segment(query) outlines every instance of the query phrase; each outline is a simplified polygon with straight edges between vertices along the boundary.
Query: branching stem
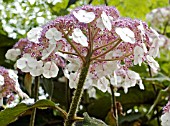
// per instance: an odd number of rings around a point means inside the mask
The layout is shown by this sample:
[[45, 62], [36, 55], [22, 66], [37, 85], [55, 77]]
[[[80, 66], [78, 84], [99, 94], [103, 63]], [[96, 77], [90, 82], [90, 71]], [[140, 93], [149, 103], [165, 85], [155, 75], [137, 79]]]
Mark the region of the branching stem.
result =
[[62, 51], [63, 50], [58, 50], [58, 52], [60, 52], [64, 54], [75, 55], [76, 56], [80, 56], [78, 54], [70, 52]]
[[75, 46], [64, 32], [63, 31], [64, 37], [71, 46], [75, 51], [80, 58], [81, 58], [83, 62], [85, 62], [85, 58], [81, 55], [79, 51]]
[[95, 60], [100, 57], [106, 54], [112, 50], [116, 47], [117, 47], [117, 46], [121, 41], [120, 39], [115, 45], [103, 53], [97, 56], [91, 58], [91, 61]]
[[94, 49], [93, 52], [94, 52], [100, 49], [108, 46], [109, 45], [113, 44], [113, 42], [109, 42], [109, 43], [103, 45]]
[[98, 61], [111, 61], [120, 60], [120, 61], [129, 56], [133, 53], [132, 52], [130, 53], [129, 53], [120, 57], [116, 58], [108, 59], [95, 59]]

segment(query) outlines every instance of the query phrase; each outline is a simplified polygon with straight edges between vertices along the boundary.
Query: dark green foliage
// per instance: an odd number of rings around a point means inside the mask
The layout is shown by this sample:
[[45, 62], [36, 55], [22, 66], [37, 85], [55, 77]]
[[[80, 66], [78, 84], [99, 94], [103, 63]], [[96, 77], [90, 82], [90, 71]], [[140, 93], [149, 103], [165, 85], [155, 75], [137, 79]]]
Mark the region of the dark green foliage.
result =
[[27, 105], [23, 103], [21, 103], [16, 106], [12, 108], [8, 108], [0, 112], [0, 114], [1, 126], [5, 126], [10, 123], [14, 121], [22, 114], [31, 109], [36, 108], [46, 109], [48, 107], [55, 108], [55, 103], [51, 101], [47, 100], [41, 100], [32, 105]]

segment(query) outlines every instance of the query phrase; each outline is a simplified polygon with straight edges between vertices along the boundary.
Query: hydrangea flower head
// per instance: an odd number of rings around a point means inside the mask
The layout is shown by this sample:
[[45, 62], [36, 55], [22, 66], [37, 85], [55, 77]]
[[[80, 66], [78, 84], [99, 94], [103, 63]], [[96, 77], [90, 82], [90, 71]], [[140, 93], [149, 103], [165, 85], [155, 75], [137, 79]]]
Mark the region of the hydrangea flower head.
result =
[[[20, 70], [24, 72], [29, 72], [33, 76], [38, 76], [42, 75], [46, 78], [57, 77], [59, 69], [58, 66], [63, 68], [65, 76], [69, 79], [69, 84], [71, 88], [76, 88], [77, 84], [81, 71], [84, 66], [88, 64], [88, 73], [84, 85], [84, 89], [93, 89], [93, 91], [95, 87], [104, 92], [109, 91], [109, 84], [111, 83], [124, 88], [125, 92], [131, 87], [138, 84], [142, 90], [144, 87], [141, 80], [140, 76], [135, 72], [128, 70], [128, 68], [138, 64], [140, 65], [144, 62], [146, 62], [155, 69], [157, 69], [159, 65], [157, 63], [153, 58], [155, 57], [154, 52], [158, 52], [157, 45], [152, 41], [151, 36], [155, 36], [154, 31], [149, 28], [146, 23], [142, 22], [139, 20], [134, 20], [127, 18], [120, 17], [119, 13], [115, 7], [103, 6], [96, 6], [86, 5], [75, 9], [69, 14], [65, 16], [58, 17], [54, 20], [42, 26], [40, 37], [36, 35], [30, 40], [29, 33], [27, 39], [23, 39], [18, 42], [14, 47], [16, 49], [21, 49], [21, 54], [17, 62], [17, 66]], [[34, 39], [39, 41], [37, 42], [32, 42], [34, 37]], [[33, 32], [36, 30], [34, 28]]]
[[165, 26], [165, 24], [168, 25], [170, 24], [170, 7], [164, 7], [162, 8], [158, 8], [153, 10], [149, 13], [146, 15], [146, 19], [149, 23], [150, 21], [151, 27], [152, 27], [158, 31], [162, 31]]
[[19, 94], [21, 98], [22, 97], [23, 98], [24, 97], [28, 98], [28, 96], [23, 92], [22, 91], [19, 86], [18, 80], [18, 76], [17, 75], [13, 70], [7, 69], [3, 67], [0, 67], [0, 106], [4, 105], [3, 104], [3, 97], [7, 97], [8, 99], [9, 104], [13, 99], [14, 101], [14, 92]]

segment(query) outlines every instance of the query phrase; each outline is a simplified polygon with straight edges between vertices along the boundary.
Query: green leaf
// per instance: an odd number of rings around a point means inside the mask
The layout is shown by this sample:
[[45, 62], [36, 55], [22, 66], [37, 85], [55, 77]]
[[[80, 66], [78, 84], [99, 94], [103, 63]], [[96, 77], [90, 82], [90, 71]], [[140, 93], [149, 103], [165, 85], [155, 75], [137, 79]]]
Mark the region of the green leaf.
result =
[[131, 122], [136, 120], [144, 116], [140, 113], [131, 113], [125, 116], [120, 117], [122, 118], [118, 118], [120, 119], [119, 122], [120, 123], [127, 122]]
[[[149, 90], [141, 90], [137, 87], [139, 86], [134, 86], [136, 87], [129, 88], [128, 92], [126, 95], [123, 90], [119, 90], [118, 92], [122, 94], [118, 97], [116, 97], [117, 101], [121, 103], [123, 107], [123, 111], [125, 112], [130, 109], [131, 109], [135, 106], [147, 105], [151, 105], [154, 101], [155, 97], [154, 92]], [[91, 115], [98, 118], [105, 119], [105, 118], [110, 110], [111, 104], [111, 96], [106, 96], [102, 97], [93, 101], [87, 108], [87, 112]]]
[[120, 97], [117, 97], [117, 101], [118, 101], [122, 104], [123, 108], [124, 111], [128, 111], [126, 110], [133, 108], [135, 106], [139, 106], [145, 104], [145, 105], [148, 104], [148, 105], [152, 104], [155, 98], [154, 94], [155, 93], [149, 90], [141, 90], [137, 87], [139, 86], [134, 86], [136, 87], [132, 87], [128, 89], [128, 93], [127, 94], [123, 92], [125, 91], [122, 90], [118, 92], [122, 94], [121, 95]]
[[1, 124], [0, 124], [1, 126], [5, 126], [12, 122], [13, 122], [22, 114], [26, 111], [30, 109], [37, 108], [51, 107], [54, 108], [56, 106], [54, 102], [47, 100], [39, 100], [41, 101], [37, 101], [35, 104], [31, 105], [26, 105], [25, 103], [21, 103], [16, 106], [12, 108], [8, 108], [0, 112], [0, 120]]
[[107, 125], [101, 120], [91, 117], [86, 113], [88, 112], [86, 112], [83, 114], [84, 116], [83, 126], [109, 126]]
[[110, 111], [111, 103], [111, 97], [109, 96], [106, 96], [102, 97], [93, 101], [87, 108], [87, 112], [91, 115], [92, 115], [98, 118], [105, 119], [105, 117], [106, 117], [108, 112]]

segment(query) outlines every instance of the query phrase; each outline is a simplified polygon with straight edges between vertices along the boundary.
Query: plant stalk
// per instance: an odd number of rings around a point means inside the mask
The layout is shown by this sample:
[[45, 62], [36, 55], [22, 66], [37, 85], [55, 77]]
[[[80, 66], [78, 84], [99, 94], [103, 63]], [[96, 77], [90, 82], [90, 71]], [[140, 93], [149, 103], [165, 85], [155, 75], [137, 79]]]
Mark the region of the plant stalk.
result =
[[114, 87], [114, 86], [110, 84], [110, 86], [112, 97], [111, 102], [112, 100], [112, 106], [111, 106], [113, 110], [114, 117], [116, 121], [116, 126], [119, 126], [118, 119], [118, 111], [117, 107], [116, 98], [114, 92], [115, 94]]
[[[161, 125], [160, 121], [159, 116], [158, 112], [159, 113], [158, 107], [156, 105], [154, 106], [157, 113], [156, 112], [157, 122], [158, 126], [162, 126]], [[154, 92], [157, 98], [158, 97], [159, 98], [158, 94], [159, 95], [158, 93], [155, 85], [152, 85], [153, 87]], [[153, 77], [152, 74], [151, 68], [148, 64], [149, 72], [150, 77]], [[152, 105], [151, 108], [152, 110]]]
[[[34, 101], [35, 103], [38, 99], [38, 91], [39, 85], [40, 79], [39, 81], [40, 78], [39, 77], [35, 77], [35, 81], [34, 94]], [[35, 122], [36, 110], [36, 109], [35, 107], [32, 111], [30, 122], [29, 126], [34, 126]]]
[[71, 104], [67, 117], [65, 121], [64, 126], [72, 126], [75, 121], [76, 114], [78, 107], [80, 103], [81, 98], [83, 93], [83, 88], [84, 84], [88, 71], [90, 63], [91, 62], [88, 62], [84, 64], [80, 74], [79, 81], [77, 87], [77, 89], [75, 90], [73, 98]]

